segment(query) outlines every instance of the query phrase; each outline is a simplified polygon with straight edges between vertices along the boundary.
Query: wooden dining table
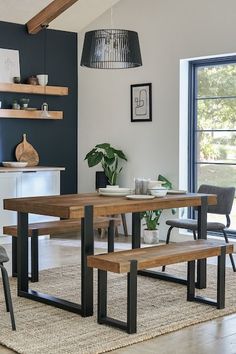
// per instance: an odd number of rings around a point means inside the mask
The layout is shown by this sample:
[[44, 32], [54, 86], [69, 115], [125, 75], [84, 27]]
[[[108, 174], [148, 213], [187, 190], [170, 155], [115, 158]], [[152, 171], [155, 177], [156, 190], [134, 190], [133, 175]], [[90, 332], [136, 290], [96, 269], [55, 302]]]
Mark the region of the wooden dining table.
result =
[[[159, 198], [139, 200], [130, 200], [125, 197], [120, 197], [102, 196], [96, 193], [88, 193], [86, 194], [78, 194], [36, 197], [17, 198], [4, 200], [4, 209], [9, 210], [16, 211], [18, 215], [17, 223], [18, 227], [18, 251], [17, 255], [18, 269], [17, 281], [18, 295], [19, 296], [42, 302], [66, 310], [77, 313], [85, 317], [93, 315], [93, 270], [87, 266], [87, 256], [94, 254], [94, 244], [93, 221], [93, 216], [105, 216], [119, 214], [132, 213], [132, 248], [139, 248], [141, 245], [141, 212], [148, 210], [180, 208], [181, 207], [196, 207], [198, 210], [198, 239], [207, 239], [206, 225], [207, 221], [207, 206], [216, 204], [217, 200], [215, 195], [196, 194], [183, 194], [169, 195]], [[81, 304], [76, 303], [59, 298], [52, 295], [39, 292], [29, 288], [28, 271], [28, 213], [54, 216], [66, 219], [72, 218], [81, 219]], [[206, 260], [202, 260], [198, 262], [197, 273], [197, 285], [200, 289], [206, 287]], [[187, 283], [184, 280], [163, 274], [150, 272], [148, 271], [142, 271], [142, 275], [150, 276], [172, 281]]]

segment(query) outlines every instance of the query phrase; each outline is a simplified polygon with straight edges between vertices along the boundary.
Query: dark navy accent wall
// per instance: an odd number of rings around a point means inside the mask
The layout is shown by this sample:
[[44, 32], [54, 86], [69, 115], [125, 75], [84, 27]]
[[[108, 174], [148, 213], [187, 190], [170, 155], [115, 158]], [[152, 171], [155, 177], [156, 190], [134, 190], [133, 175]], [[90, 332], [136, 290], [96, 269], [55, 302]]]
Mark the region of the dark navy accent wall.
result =
[[[61, 166], [66, 168], [65, 172], [61, 172], [61, 193], [77, 193], [77, 99], [78, 95], [77, 88], [77, 33], [61, 31], [47, 29], [46, 40], [46, 72], [49, 76], [48, 85], [65, 86], [69, 88], [69, 96], [50, 96], [23, 94], [7, 93], [0, 92], [0, 99], [2, 102], [2, 108], [10, 108], [13, 100], [25, 97], [30, 99], [29, 107], [36, 107], [40, 109], [43, 102], [47, 101], [50, 110], [64, 111], [64, 118], [61, 120], [26, 119], [0, 118], [0, 161], [15, 161], [15, 156], [14, 152], [17, 144], [21, 142], [23, 133], [27, 134], [28, 141], [32, 144], [39, 154], [40, 159], [39, 166]], [[45, 35], [43, 31], [35, 35], [29, 35], [24, 25], [0, 22], [0, 48], [13, 49], [19, 50], [20, 60], [21, 77], [25, 80], [28, 76], [44, 73], [44, 63]]]

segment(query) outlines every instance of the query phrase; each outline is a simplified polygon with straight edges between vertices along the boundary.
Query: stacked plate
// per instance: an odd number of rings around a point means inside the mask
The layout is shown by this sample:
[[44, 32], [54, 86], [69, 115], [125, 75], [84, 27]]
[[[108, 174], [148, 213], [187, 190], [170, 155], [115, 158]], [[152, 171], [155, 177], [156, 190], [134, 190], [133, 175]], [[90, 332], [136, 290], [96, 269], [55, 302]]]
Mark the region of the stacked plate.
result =
[[107, 187], [109, 188], [99, 188], [99, 194], [105, 196], [118, 196], [116, 197], [124, 196], [128, 195], [132, 193], [132, 190], [129, 188], [122, 188], [116, 187], [112, 188], [112, 186]]
[[4, 167], [22, 168], [27, 166], [28, 164], [28, 162], [24, 162], [12, 161], [6, 161], [2, 162], [2, 163]]

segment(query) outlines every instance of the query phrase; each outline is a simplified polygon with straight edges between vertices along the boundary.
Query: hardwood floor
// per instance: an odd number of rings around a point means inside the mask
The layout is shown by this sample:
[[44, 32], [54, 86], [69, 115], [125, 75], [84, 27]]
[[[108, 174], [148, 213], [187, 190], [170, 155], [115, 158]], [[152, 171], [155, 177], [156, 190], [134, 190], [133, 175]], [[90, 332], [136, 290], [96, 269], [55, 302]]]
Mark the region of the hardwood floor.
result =
[[[208, 354], [212, 353], [217, 354], [236, 354], [236, 314], [228, 316], [222, 317], [215, 320], [196, 325], [171, 333], [157, 337], [151, 340], [145, 341], [134, 345], [110, 352], [116, 354], [133, 354], [131, 353], [154, 354]], [[81, 240], [72, 238], [68, 239], [60, 238], [40, 240], [40, 248], [39, 252], [45, 256], [39, 260], [40, 269], [46, 269], [69, 264], [73, 264], [79, 261], [78, 256], [78, 249]], [[129, 249], [130, 239], [122, 236], [116, 239], [116, 249]], [[98, 236], [95, 246], [96, 249], [106, 248], [107, 244], [105, 240], [101, 240]], [[0, 354], [9, 354], [14, 352], [0, 345]], [[9, 256], [11, 253], [11, 245], [7, 244], [3, 246], [7, 249]], [[11, 273], [11, 265], [8, 261], [7, 266], [9, 276]], [[227, 256], [227, 266], [231, 267]]]

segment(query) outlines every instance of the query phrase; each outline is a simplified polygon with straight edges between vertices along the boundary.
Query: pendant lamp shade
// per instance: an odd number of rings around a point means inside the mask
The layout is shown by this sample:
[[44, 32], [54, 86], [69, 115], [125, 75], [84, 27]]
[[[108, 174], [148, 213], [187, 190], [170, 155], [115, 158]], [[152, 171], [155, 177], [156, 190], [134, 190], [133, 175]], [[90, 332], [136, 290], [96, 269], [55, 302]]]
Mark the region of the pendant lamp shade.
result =
[[81, 66], [85, 66], [90, 68], [105, 69], [119, 69], [134, 68], [142, 65], [142, 61], [141, 56], [138, 36], [138, 32], [120, 29], [102, 29], [86, 32], [84, 42], [81, 60]]

